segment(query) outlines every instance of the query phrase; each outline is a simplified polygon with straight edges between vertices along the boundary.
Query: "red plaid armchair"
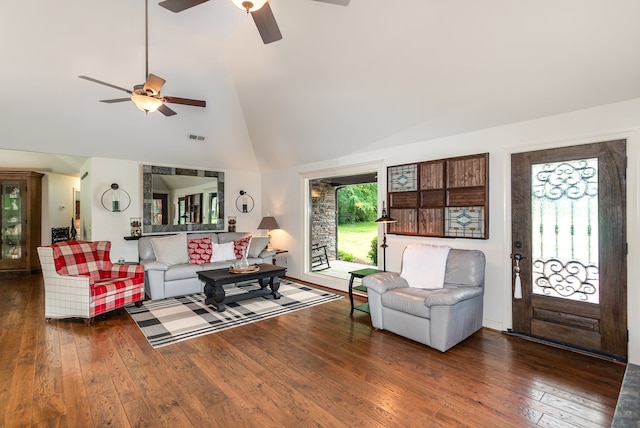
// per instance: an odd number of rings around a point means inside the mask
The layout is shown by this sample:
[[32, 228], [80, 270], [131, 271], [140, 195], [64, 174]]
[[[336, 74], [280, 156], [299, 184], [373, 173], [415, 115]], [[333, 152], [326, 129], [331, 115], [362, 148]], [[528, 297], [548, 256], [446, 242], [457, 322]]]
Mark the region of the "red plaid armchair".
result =
[[144, 297], [144, 267], [132, 265], [115, 265], [111, 263], [110, 254], [111, 243], [107, 241], [84, 242], [80, 241], [58, 242], [48, 247], [37, 247], [44, 279], [45, 293], [45, 317], [48, 322], [52, 318], [66, 318], [77, 317], [85, 319], [85, 323], [90, 324], [95, 316], [132, 303], [140, 304]]

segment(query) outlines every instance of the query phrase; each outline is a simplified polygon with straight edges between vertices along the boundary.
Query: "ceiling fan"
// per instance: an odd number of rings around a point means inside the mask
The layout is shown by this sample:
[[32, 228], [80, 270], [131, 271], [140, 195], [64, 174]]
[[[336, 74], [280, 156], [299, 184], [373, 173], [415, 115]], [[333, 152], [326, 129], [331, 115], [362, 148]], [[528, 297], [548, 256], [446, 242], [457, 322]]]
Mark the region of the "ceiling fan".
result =
[[[269, 0], [254, 0], [250, 1], [244, 0], [231, 0], [237, 7], [251, 14], [264, 43], [265, 44], [271, 43], [283, 39], [274, 16], [269, 4]], [[163, 0], [159, 5], [175, 13], [182, 11], [208, 1], [209, 0]], [[326, 3], [347, 6], [351, 0], [314, 0]]]
[[89, 81], [111, 87], [125, 92], [132, 95], [130, 97], [102, 100], [99, 102], [112, 103], [131, 101], [140, 109], [146, 112], [159, 111], [167, 117], [178, 114], [164, 104], [167, 103], [180, 104], [199, 107], [206, 107], [205, 101], [177, 97], [159, 94], [166, 80], [148, 72], [148, 0], [145, 0], [145, 72], [146, 80], [144, 84], [135, 85], [132, 90], [120, 87], [106, 82], [82, 75], [78, 77]]

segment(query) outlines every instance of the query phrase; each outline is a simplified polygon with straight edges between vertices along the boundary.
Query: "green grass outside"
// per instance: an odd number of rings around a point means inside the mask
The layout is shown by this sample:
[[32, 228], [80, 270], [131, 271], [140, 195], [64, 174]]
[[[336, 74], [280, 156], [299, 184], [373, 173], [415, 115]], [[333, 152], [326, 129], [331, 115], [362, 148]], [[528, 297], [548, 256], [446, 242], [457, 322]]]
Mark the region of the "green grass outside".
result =
[[377, 224], [373, 222], [363, 223], [346, 224], [338, 226], [338, 250], [354, 255], [354, 262], [360, 263], [373, 264], [368, 256], [371, 246], [371, 240], [377, 236]]

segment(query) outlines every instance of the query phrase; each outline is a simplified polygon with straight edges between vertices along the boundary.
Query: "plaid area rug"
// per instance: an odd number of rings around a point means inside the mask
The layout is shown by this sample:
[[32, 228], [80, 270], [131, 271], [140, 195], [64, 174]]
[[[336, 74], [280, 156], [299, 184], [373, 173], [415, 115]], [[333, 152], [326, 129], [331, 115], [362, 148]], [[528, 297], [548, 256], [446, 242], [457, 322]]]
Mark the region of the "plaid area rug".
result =
[[[224, 312], [216, 312], [213, 307], [204, 304], [205, 294], [200, 293], [154, 301], [145, 301], [141, 307], [129, 306], [126, 309], [154, 349], [186, 340], [288, 313], [341, 298], [342, 296], [313, 288], [286, 280], [282, 280], [279, 289], [282, 298], [276, 300], [270, 295], [227, 304]], [[242, 284], [238, 286], [225, 287], [225, 293], [229, 295], [240, 294], [260, 287], [254, 284]]]

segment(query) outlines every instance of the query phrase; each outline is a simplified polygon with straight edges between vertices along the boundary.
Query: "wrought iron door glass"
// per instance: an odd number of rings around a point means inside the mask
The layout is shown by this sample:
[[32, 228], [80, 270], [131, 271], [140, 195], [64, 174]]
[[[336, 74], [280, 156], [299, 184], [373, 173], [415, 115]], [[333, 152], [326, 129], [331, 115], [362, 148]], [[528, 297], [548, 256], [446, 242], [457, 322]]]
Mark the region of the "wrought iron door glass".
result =
[[576, 160], [532, 165], [532, 292], [536, 294], [599, 304], [598, 229], [598, 158]]

